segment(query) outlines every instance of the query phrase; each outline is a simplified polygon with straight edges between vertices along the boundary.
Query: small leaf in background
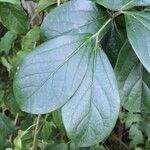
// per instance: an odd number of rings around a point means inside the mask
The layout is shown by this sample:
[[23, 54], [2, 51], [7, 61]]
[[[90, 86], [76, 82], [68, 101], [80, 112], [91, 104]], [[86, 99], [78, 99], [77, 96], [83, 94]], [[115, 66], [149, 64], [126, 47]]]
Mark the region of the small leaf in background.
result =
[[129, 139], [131, 139], [130, 148], [134, 148], [139, 144], [143, 144], [143, 139], [144, 141], [143, 137], [144, 139], [142, 132], [139, 130], [137, 125], [135, 124], [133, 125], [132, 125], [129, 131]]
[[23, 9], [22, 8], [12, 4], [7, 3], [3, 3], [1, 4], [0, 5], [0, 16], [2, 24], [9, 30], [13, 31], [19, 34], [23, 34], [27, 32], [29, 27], [29, 23], [28, 20], [27, 15]]
[[1, 61], [3, 66], [6, 67], [7, 70], [10, 74], [11, 67], [12, 67], [10, 63], [7, 61], [5, 57], [1, 57]]
[[22, 142], [20, 137], [18, 135], [14, 140], [15, 149], [18, 150], [22, 150]]
[[149, 113], [150, 111], [150, 76], [148, 72], [147, 72], [139, 61], [132, 48], [128, 41], [126, 42], [122, 48], [119, 55], [115, 69], [117, 79], [120, 93], [120, 95], [123, 107], [129, 111], [132, 112], [145, 112]]
[[[10, 146], [8, 140], [5, 138], [5, 136], [4, 136], [0, 133], [0, 148], [1, 150], [5, 150], [8, 147]], [[1, 132], [1, 131], [0, 131]], [[11, 150], [12, 150], [12, 149]]]
[[141, 62], [148, 71], [149, 73], [150, 71], [150, 12], [143, 12], [131, 11], [127, 11], [129, 12], [125, 12], [125, 16], [127, 32], [128, 37], [131, 44], [136, 54], [140, 60]]
[[[6, 89], [4, 97], [4, 102], [5, 106], [9, 109], [9, 112], [10, 110], [12, 114], [16, 115], [18, 113], [22, 114], [21, 113], [20, 109], [14, 97], [13, 91], [12, 90], [12, 86], [10, 87], [9, 85]], [[12, 84], [11, 81], [10, 84]]]
[[4, 94], [4, 90], [1, 90], [0, 88], [0, 103], [2, 101]]
[[64, 127], [62, 119], [61, 112], [60, 110], [55, 110], [57, 111], [52, 112], [53, 119], [56, 126], [62, 131], [64, 131]]
[[124, 33], [120, 27], [118, 26], [117, 25], [115, 21], [112, 21], [111, 26], [107, 33], [105, 35], [102, 40], [102, 46], [106, 53], [113, 67], [115, 66], [118, 56], [119, 52], [125, 41], [125, 37]]
[[[96, 4], [89, 0], [72, 0], [51, 11], [45, 18], [41, 26], [41, 28], [42, 36], [46, 38], [46, 39], [50, 39], [60, 35], [68, 33], [72, 34], [83, 33], [94, 33], [104, 24], [107, 19], [107, 15], [103, 8], [98, 8]], [[62, 16], [63, 13], [63, 18]], [[84, 2], [84, 6], [83, 4]]]
[[[52, 1], [48, 0], [39, 0], [39, 2], [35, 10], [35, 14], [33, 15], [36, 15], [40, 13], [42, 11], [43, 11], [50, 6], [51, 6], [57, 3], [57, 0], [50, 0]], [[65, 2], [69, 0], [61, 0], [61, 3], [64, 3]]]
[[44, 120], [43, 125], [41, 131], [41, 137], [42, 139], [47, 141], [48, 140], [50, 139], [50, 136], [52, 132], [52, 127], [54, 127], [54, 126], [53, 122], [45, 121]]
[[[13, 4], [20, 5], [20, 0], [0, 0], [0, 3], [3, 2], [5, 2]], [[0, 5], [1, 5], [2, 4], [0, 4]]]
[[13, 43], [17, 38], [17, 37], [16, 33], [12, 32], [13, 31], [8, 31], [0, 40], [0, 53], [4, 52], [7, 56], [8, 55]]
[[40, 28], [37, 26], [36, 26], [28, 32], [22, 39], [21, 46], [23, 51], [30, 51], [34, 48], [35, 48], [36, 45], [40, 38]]
[[57, 3], [57, 0], [50, 0], [52, 1], [46, 0], [40, 0], [35, 10], [35, 14], [33, 15], [36, 15], [40, 13], [40, 12], [44, 10], [48, 7]]
[[137, 123], [142, 122], [142, 116], [140, 114], [136, 114], [132, 113], [128, 112], [130, 113], [120, 113], [120, 117], [119, 117], [122, 123], [124, 123], [126, 128], [130, 128], [133, 123]]
[[4, 136], [5, 137], [15, 132], [16, 130], [16, 129], [12, 121], [9, 117], [6, 116], [1, 113], [0, 114], [0, 135]]
[[68, 145], [64, 143], [60, 144], [48, 144], [44, 150], [68, 150]]
[[115, 1], [111, 0], [93, 0], [96, 2], [101, 5], [102, 5], [107, 8], [111, 10], [116, 10], [114, 11], [120, 10], [124, 10], [137, 6], [148, 6], [150, 5], [150, 1], [148, 0], [113, 0]]

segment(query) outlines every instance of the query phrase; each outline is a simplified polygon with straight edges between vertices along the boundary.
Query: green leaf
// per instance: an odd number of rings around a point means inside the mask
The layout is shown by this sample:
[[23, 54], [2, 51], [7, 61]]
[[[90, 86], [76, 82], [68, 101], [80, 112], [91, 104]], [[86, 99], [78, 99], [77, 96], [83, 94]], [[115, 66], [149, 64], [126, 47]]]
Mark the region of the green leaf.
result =
[[58, 128], [62, 131], [64, 131], [64, 127], [62, 119], [61, 112], [60, 110], [55, 110], [57, 111], [52, 112], [53, 120], [55, 124], [57, 127]]
[[111, 10], [125, 10], [131, 8], [135, 6], [146, 6], [150, 5], [150, 1], [148, 0], [93, 0], [99, 4], [104, 6], [105, 7], [110, 9]]
[[14, 139], [14, 143], [16, 150], [21, 150], [22, 148], [22, 142], [20, 137], [18, 136]]
[[15, 127], [13, 123], [10, 118], [7, 117], [1, 113], [0, 114], [0, 135], [4, 136], [5, 137], [9, 135], [10, 134], [15, 132]]
[[[4, 2], [10, 3], [13, 4], [20, 5], [20, 0], [0, 0], [0, 2]], [[1, 3], [0, 4], [1, 6]]]
[[132, 140], [130, 144], [130, 148], [134, 148], [139, 144], [143, 144], [144, 142], [144, 138], [142, 132], [139, 130], [137, 125], [135, 124], [133, 125], [132, 125], [129, 131], [129, 138]]
[[39, 41], [40, 37], [40, 28], [36, 26], [34, 28], [29, 31], [26, 35], [26, 36], [23, 37], [22, 40], [21, 44], [22, 50], [27, 51], [29, 51], [33, 49], [34, 48], [35, 48], [36, 43]]
[[0, 103], [2, 101], [4, 94], [4, 90], [1, 90], [0, 88]]
[[53, 122], [45, 121], [44, 120], [44, 125], [42, 127], [41, 132], [41, 136], [42, 140], [49, 140], [49, 138], [52, 132]]
[[[83, 33], [94, 33], [103, 25], [107, 18], [107, 14], [106, 13], [102, 8], [98, 8], [96, 4], [89, 0], [73, 0], [71, 1], [66, 3], [55, 9], [48, 14], [45, 18], [42, 24], [41, 29], [43, 36], [45, 36], [46, 39], [50, 39], [60, 35], [68, 33], [72, 34]], [[62, 16], [63, 13], [63, 18]]]
[[81, 139], [79, 144], [83, 146], [87, 146], [95, 144], [98, 142], [103, 140], [111, 131], [116, 121], [118, 115], [120, 102], [119, 101], [119, 96], [113, 71], [107, 58], [103, 51], [99, 48], [95, 48], [95, 41], [86, 34], [82, 35], [66, 35], [51, 40], [39, 46], [28, 55], [25, 58], [16, 74], [14, 82], [14, 93], [19, 104], [22, 110], [30, 113], [41, 114], [50, 112], [63, 106], [62, 112], [63, 116], [63, 120], [67, 131], [70, 138], [77, 142]]
[[50, 144], [46, 145], [45, 149], [43, 150], [61, 150], [59, 149], [64, 150], [68, 150], [68, 148], [67, 144], [63, 143], [59, 144]]
[[23, 34], [27, 32], [29, 25], [26, 13], [24, 11], [22, 8], [8, 3], [4, 3], [0, 4], [0, 16], [2, 24], [9, 30], [13, 31], [19, 34]]
[[13, 31], [9, 31], [1, 38], [0, 43], [0, 53], [5, 52], [3, 53], [8, 54], [11, 48], [12, 44], [16, 39], [17, 37], [16, 33], [12, 32]]
[[128, 37], [131, 44], [136, 54], [146, 69], [150, 72], [150, 38], [150, 13], [148, 12], [133, 12], [129, 11], [131, 12], [125, 12], [126, 25]]
[[[119, 109], [119, 97], [117, 92], [116, 83], [115, 83], [113, 71], [107, 58], [103, 51], [100, 49], [98, 49], [96, 59], [95, 57], [93, 61], [93, 54], [90, 54], [88, 66], [84, 68], [86, 68], [86, 72], [80, 86], [68, 102], [63, 106], [62, 111], [62, 115], [63, 121], [69, 137], [76, 143], [83, 147], [93, 145], [101, 141], [108, 136], [113, 128], [117, 118]], [[78, 70], [78, 74], [81, 75], [80, 71]]]
[[124, 43], [126, 38], [124, 33], [122, 29], [117, 25], [115, 21], [112, 21], [111, 26], [111, 27], [105, 35], [102, 40], [102, 46], [106, 53], [110, 61], [113, 66], [114, 67], [116, 63], [118, 56], [120, 50]]
[[144, 68], [139, 61], [132, 48], [128, 42], [126, 42], [121, 50], [115, 69], [117, 79], [120, 92], [120, 95], [123, 107], [128, 110], [132, 112], [142, 112], [140, 111], [146, 112], [150, 112], [150, 75]]
[[121, 123], [125, 123], [125, 127], [128, 128], [130, 128], [133, 123], [138, 123], [143, 120], [142, 119], [142, 118], [140, 114], [136, 114], [131, 112], [132, 113], [128, 112], [130, 113], [121, 113], [119, 119], [120, 117]]
[[[39, 2], [35, 10], [35, 15], [36, 15], [50, 6], [56, 4], [57, 2], [57, 0], [50, 0], [52, 1], [48, 0], [39, 0]], [[68, 0], [61, 0], [61, 2], [65, 2]]]

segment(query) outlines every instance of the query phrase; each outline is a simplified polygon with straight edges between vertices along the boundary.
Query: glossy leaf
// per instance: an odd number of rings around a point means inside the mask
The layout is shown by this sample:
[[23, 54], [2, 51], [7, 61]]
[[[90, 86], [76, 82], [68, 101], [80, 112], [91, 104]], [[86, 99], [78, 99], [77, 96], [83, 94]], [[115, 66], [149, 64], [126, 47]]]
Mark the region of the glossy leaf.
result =
[[[65, 127], [68, 133], [68, 136], [81, 146], [83, 147], [93, 145], [101, 141], [109, 135], [116, 121], [118, 115], [119, 107], [119, 98], [116, 85], [114, 76], [113, 71], [107, 58], [103, 51], [100, 49], [98, 49], [96, 59], [95, 57], [93, 61], [93, 53], [89, 59], [89, 63], [85, 74], [83, 80], [82, 78], [82, 83], [76, 92], [66, 104], [62, 109], [62, 116]], [[79, 75], [81, 73], [78, 71]]]
[[[62, 111], [64, 124], [68, 133], [69, 137], [81, 145], [86, 146], [92, 145], [101, 141], [110, 133], [116, 121], [119, 110], [119, 96], [112, 68], [105, 54], [100, 48], [96, 49], [95, 45], [95, 39], [94, 41], [86, 34], [82, 35], [68, 35], [59, 37], [51, 40], [43, 44], [34, 50], [28, 55], [25, 58], [16, 74], [14, 84], [14, 92], [17, 100], [22, 110], [30, 113], [41, 114], [50, 112], [63, 106]], [[95, 49], [98, 52], [95, 55]]]
[[146, 6], [150, 5], [150, 1], [148, 0], [93, 0], [99, 4], [104, 6], [105, 7], [110, 9], [111, 10], [125, 10], [131, 8], [135, 6]]
[[122, 49], [119, 56], [115, 70], [119, 88], [120, 92], [120, 95], [123, 107], [132, 112], [150, 112], [150, 74], [147, 72], [139, 61], [137, 57], [131, 47], [127, 41]]
[[148, 12], [126, 12], [125, 15], [127, 31], [128, 37], [131, 44], [134, 50], [141, 62], [148, 71], [150, 72], [150, 13]]
[[[107, 16], [106, 12], [102, 9], [98, 8], [96, 4], [93, 2], [89, 0], [73, 0], [71, 1], [66, 3], [55, 9], [48, 14], [45, 18], [42, 24], [41, 28], [43, 35], [46, 39], [50, 39], [54, 37], [59, 36], [63, 34], [70, 33], [74, 34], [81, 33], [94, 33], [103, 25], [107, 18]], [[63, 13], [63, 18], [62, 16]]]
[[27, 32], [28, 28], [29, 24], [28, 26], [28, 21], [27, 16], [23, 9], [15, 5], [14, 5], [7, 3], [3, 3], [1, 4], [0, 5], [0, 15], [1, 21], [4, 26], [10, 30], [15, 32], [19, 34], [22, 34]]

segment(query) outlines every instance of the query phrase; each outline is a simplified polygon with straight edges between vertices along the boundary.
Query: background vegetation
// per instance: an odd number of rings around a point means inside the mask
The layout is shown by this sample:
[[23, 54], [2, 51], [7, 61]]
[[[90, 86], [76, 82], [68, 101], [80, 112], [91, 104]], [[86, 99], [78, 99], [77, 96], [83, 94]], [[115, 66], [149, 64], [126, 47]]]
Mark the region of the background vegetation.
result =
[[[120, 114], [116, 125], [113, 131], [108, 138], [99, 144], [88, 148], [80, 148], [70, 141], [67, 136], [64, 128], [59, 110], [53, 112], [45, 115], [32, 115], [21, 111], [16, 103], [13, 92], [13, 78], [18, 65], [24, 56], [41, 43], [40, 26], [46, 14], [56, 7], [58, 7], [61, 3], [65, 3], [67, 0], [58, 1], [54, 0], [35, 0], [31, 1], [7, 0], [0, 0], [0, 150], [27, 150], [32, 148], [34, 150], [38, 149], [45, 150], [90, 150], [126, 150], [130, 149], [141, 150], [150, 150], [150, 115], [146, 113], [135, 113], [132, 111], [127, 111], [123, 106], [120, 110]], [[110, 28], [102, 40], [102, 44], [114, 68], [116, 68], [120, 66], [115, 67], [119, 52], [125, 42], [127, 37], [126, 33], [126, 29], [124, 25], [124, 18], [121, 16], [115, 19]], [[149, 7], [143, 7], [135, 9], [139, 10], [150, 11]]]

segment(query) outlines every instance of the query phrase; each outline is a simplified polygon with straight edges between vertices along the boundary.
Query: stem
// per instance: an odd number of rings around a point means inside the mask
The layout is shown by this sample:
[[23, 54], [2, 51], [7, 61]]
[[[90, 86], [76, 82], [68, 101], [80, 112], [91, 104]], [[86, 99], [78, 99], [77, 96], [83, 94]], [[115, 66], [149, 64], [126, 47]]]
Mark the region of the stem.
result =
[[57, 0], [57, 6], [60, 6], [61, 0]]
[[32, 150], [37, 150], [37, 141], [38, 129], [41, 115], [38, 115], [36, 123], [36, 125], [34, 133], [33, 141]]
[[110, 19], [112, 18], [108, 19], [106, 23], [98, 30], [98, 32], [93, 35], [92, 38], [96, 38], [94, 37], [98, 38], [99, 34], [103, 31], [106, 26], [110, 23], [112, 19]]
[[18, 120], [19, 114], [20, 113], [17, 113], [14, 121], [14, 125], [16, 125]]
[[[16, 127], [18, 119], [19, 115], [19, 113], [17, 113], [15, 117], [14, 124]], [[9, 142], [12, 143], [13, 139], [13, 135], [12, 133], [9, 137]]]

